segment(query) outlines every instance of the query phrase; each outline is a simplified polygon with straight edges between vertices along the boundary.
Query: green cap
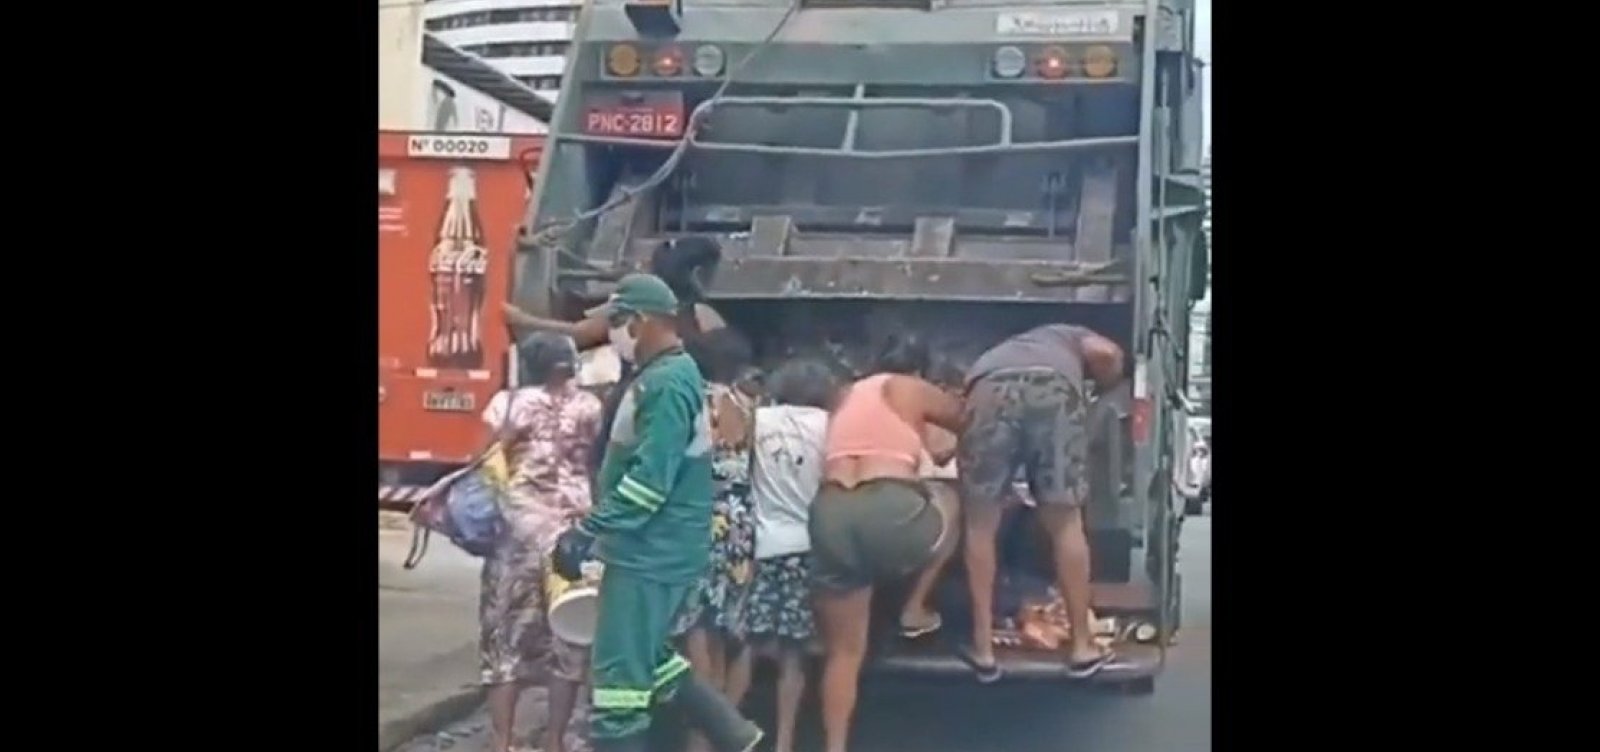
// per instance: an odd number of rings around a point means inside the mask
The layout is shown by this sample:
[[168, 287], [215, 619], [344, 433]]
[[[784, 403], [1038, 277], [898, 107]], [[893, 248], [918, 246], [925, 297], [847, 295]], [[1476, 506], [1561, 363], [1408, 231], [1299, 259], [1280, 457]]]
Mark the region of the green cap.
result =
[[619, 282], [616, 290], [606, 303], [588, 311], [590, 316], [608, 316], [619, 313], [631, 313], [665, 315], [677, 314], [679, 301], [668, 285], [660, 278], [651, 274], [637, 273], [625, 276]]

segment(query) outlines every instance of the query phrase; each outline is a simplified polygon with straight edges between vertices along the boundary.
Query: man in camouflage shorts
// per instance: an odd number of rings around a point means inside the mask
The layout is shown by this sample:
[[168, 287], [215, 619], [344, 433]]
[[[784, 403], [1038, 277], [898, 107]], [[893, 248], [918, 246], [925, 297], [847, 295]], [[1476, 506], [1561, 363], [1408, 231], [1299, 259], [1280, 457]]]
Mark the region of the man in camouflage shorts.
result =
[[1093, 380], [1103, 393], [1122, 379], [1124, 356], [1116, 342], [1083, 327], [1060, 324], [1039, 327], [1006, 340], [983, 354], [966, 373], [966, 427], [959, 439], [958, 458], [965, 523], [965, 560], [974, 613], [973, 641], [963, 656], [985, 684], [1001, 677], [993, 656], [992, 629], [997, 536], [1007, 502], [1017, 499], [1012, 489], [1020, 471], [1037, 506], [1040, 518], [1052, 538], [1058, 586], [1064, 597], [1071, 629], [1068, 674], [1082, 679], [1091, 676], [1108, 664], [1113, 656], [1094, 645], [1088, 618], [1090, 603], [1090, 557], [1082, 511], [1088, 496], [1085, 378]]

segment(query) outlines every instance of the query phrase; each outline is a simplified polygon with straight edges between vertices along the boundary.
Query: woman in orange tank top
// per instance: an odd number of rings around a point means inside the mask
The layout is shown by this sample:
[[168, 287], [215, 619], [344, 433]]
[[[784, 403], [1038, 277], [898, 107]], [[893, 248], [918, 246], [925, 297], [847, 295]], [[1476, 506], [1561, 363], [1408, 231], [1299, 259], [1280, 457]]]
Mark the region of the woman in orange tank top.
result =
[[[808, 524], [812, 546], [814, 602], [826, 649], [821, 695], [827, 752], [844, 752], [855, 702], [859, 673], [867, 649], [871, 600], [875, 584], [917, 575], [916, 583], [901, 613], [901, 634], [919, 638], [940, 628], [939, 616], [926, 605], [936, 577], [954, 550], [958, 510], [950, 496], [932, 496], [919, 477], [924, 427], [934, 425], [959, 433], [962, 403], [923, 379], [931, 360], [927, 347], [913, 337], [893, 337], [884, 344], [872, 375], [854, 383], [843, 396], [830, 421], [825, 447], [824, 484], [811, 508]], [[948, 457], [934, 457], [941, 465]]]

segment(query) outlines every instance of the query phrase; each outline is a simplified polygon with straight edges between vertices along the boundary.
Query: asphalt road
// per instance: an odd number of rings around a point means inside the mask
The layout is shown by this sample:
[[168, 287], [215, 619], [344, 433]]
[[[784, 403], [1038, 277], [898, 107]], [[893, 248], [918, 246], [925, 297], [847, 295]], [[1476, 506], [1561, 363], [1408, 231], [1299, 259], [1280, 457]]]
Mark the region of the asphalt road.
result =
[[[1031, 684], [987, 686], [948, 681], [919, 687], [864, 685], [851, 746], [855, 752], [1207, 752], [1211, 751], [1211, 518], [1189, 517], [1184, 526], [1181, 563], [1185, 594], [1183, 630], [1154, 694], [1142, 697], [1090, 689]], [[472, 717], [438, 734], [406, 744], [400, 752], [475, 752], [485, 748], [486, 721], [481, 710]], [[822, 748], [814, 702], [801, 719], [800, 752], [813, 752]], [[527, 716], [542, 716], [542, 708], [530, 708], [543, 698], [526, 698], [518, 727], [528, 728], [540, 722]], [[770, 709], [747, 708], [762, 725], [770, 725]]]

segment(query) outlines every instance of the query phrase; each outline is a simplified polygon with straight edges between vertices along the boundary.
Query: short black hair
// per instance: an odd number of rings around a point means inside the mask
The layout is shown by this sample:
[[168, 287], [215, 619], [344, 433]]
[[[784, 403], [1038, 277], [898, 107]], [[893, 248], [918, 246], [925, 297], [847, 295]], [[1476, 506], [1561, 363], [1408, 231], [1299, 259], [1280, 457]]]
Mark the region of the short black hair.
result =
[[965, 384], [966, 376], [966, 368], [953, 358], [947, 357], [935, 358], [928, 372], [928, 380], [935, 385], [945, 388], [959, 389]]
[[827, 409], [831, 408], [838, 386], [833, 369], [820, 360], [812, 358], [796, 358], [786, 361], [777, 368], [769, 379], [767, 392], [776, 404], [812, 407]]
[[705, 296], [700, 283], [696, 278], [696, 273], [704, 270], [707, 274], [714, 273], [722, 257], [720, 244], [712, 238], [700, 236], [692, 236], [667, 241], [651, 255], [648, 264], [648, 271], [665, 281], [682, 303], [701, 302]]
[[518, 341], [516, 345], [520, 368], [519, 381], [524, 384], [547, 384], [557, 375], [573, 376], [577, 369], [577, 352], [575, 344], [571, 338], [565, 335], [542, 331], [531, 333]]
[[720, 328], [688, 337], [684, 342], [685, 351], [694, 359], [705, 381], [721, 384], [733, 384], [753, 359], [752, 347], [745, 337], [732, 328]]
[[877, 373], [891, 373], [921, 377], [927, 373], [932, 363], [931, 349], [921, 337], [913, 333], [897, 333], [888, 334], [876, 349], [872, 372]]

